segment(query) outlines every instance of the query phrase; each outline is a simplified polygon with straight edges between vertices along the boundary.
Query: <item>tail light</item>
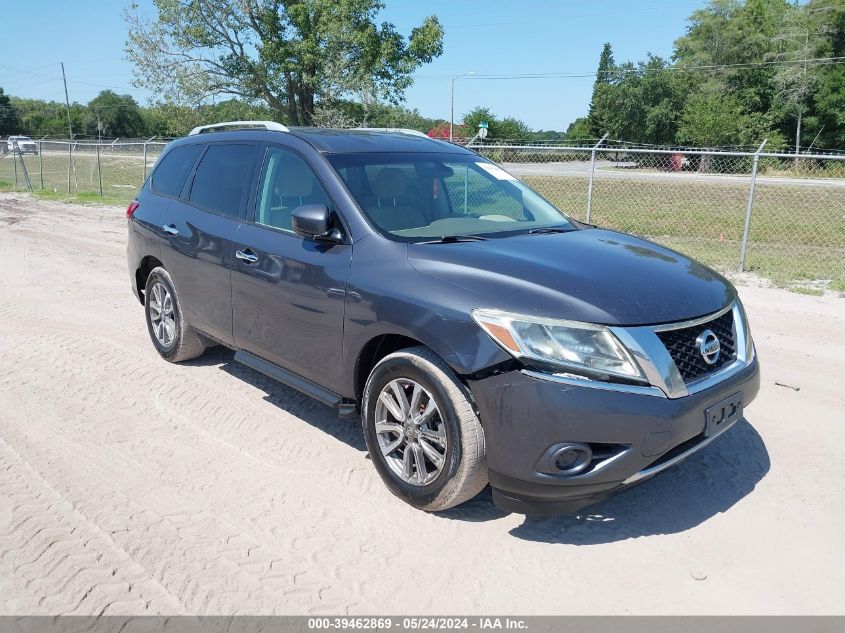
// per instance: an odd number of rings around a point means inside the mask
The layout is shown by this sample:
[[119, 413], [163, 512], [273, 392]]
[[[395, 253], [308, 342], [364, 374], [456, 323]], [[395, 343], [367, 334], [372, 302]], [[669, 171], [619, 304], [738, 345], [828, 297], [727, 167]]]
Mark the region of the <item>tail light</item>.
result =
[[126, 211], [126, 215], [127, 219], [131, 218], [136, 210], [140, 206], [138, 200], [133, 200], [128, 206]]

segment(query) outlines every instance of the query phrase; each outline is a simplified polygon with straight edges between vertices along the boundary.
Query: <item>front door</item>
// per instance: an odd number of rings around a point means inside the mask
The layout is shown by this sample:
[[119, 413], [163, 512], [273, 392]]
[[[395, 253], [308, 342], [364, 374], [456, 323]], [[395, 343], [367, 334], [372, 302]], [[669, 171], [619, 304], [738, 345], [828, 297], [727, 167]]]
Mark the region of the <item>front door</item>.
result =
[[283, 147], [270, 146], [265, 151], [252, 220], [242, 224], [237, 231], [232, 281], [233, 321], [235, 345], [331, 390], [340, 391], [343, 325], [346, 284], [352, 252], [351, 244], [324, 244], [303, 238], [292, 231], [291, 212], [298, 206], [315, 203], [324, 204], [331, 209], [332, 204], [314, 172], [299, 154]]

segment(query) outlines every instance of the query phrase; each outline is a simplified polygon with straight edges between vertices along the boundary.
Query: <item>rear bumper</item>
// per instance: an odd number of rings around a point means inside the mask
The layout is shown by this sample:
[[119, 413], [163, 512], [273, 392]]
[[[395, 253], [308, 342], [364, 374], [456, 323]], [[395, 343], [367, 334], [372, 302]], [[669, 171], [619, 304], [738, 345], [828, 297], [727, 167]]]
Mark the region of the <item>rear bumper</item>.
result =
[[[479, 409], [487, 441], [489, 478], [495, 504], [509, 511], [530, 514], [558, 514], [572, 512], [603, 499], [609, 494], [636, 484], [670, 467], [713, 442], [718, 446], [718, 437], [729, 429], [733, 421], [705, 436], [705, 409], [739, 392], [744, 408], [753, 400], [759, 389], [759, 367], [756, 357], [749, 365], [725, 380], [698, 393], [675, 399], [553, 382], [525, 372], [514, 371], [469, 383]], [[582, 443], [607, 451], [608, 456], [581, 473], [567, 477], [549, 468], [547, 456], [551, 447], [564, 443]]]

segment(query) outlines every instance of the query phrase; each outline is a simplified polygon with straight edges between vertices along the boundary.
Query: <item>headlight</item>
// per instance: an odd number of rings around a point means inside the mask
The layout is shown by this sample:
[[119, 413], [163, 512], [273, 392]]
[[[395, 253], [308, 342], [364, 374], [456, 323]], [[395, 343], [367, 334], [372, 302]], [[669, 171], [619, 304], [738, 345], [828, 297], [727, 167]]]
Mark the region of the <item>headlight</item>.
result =
[[647, 382], [643, 372], [630, 353], [611, 331], [605, 326], [566, 320], [547, 319], [508, 313], [496, 310], [476, 309], [471, 312], [474, 319], [494, 341], [515, 357], [542, 365], [599, 379], [613, 378], [641, 382]]

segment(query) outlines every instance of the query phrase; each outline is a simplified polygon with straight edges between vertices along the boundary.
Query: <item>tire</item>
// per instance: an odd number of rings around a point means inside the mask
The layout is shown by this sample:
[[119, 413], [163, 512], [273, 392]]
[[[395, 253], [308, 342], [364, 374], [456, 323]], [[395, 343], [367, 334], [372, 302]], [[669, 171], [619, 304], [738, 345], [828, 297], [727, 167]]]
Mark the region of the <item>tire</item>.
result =
[[[452, 508], [476, 496], [487, 484], [486, 452], [485, 435], [467, 390], [446, 364], [427, 348], [421, 346], [398, 351], [387, 356], [374, 367], [365, 385], [362, 406], [362, 425], [370, 456], [381, 478], [392, 493], [417, 508], [433, 512]], [[421, 425], [406, 417], [401, 424], [403, 431], [397, 431], [398, 414], [406, 410], [396, 389], [400, 388], [405, 395], [404, 403], [417, 420], [424, 420], [432, 400], [437, 408]], [[432, 447], [439, 454], [444, 451], [439, 472], [436, 463], [430, 459]], [[424, 456], [422, 469], [432, 479], [423, 479], [417, 460], [420, 455]], [[422, 389], [415, 409], [413, 405], [416, 385]], [[388, 454], [387, 449], [404, 438], [405, 443]], [[386, 405], [382, 396], [385, 391], [394, 409]], [[411, 461], [412, 476], [408, 477], [406, 457]], [[439, 444], [445, 434], [445, 448]]]
[[[148, 331], [154, 346], [163, 359], [173, 363], [185, 361], [198, 357], [204, 353], [206, 346], [200, 335], [187, 324], [183, 316], [177, 292], [170, 276], [164, 268], [158, 267], [150, 272], [146, 282], [144, 308]], [[169, 319], [163, 336], [160, 324], [165, 320], [156, 318], [162, 312], [156, 307], [161, 299], [164, 299], [164, 314], [172, 317], [172, 328]]]

